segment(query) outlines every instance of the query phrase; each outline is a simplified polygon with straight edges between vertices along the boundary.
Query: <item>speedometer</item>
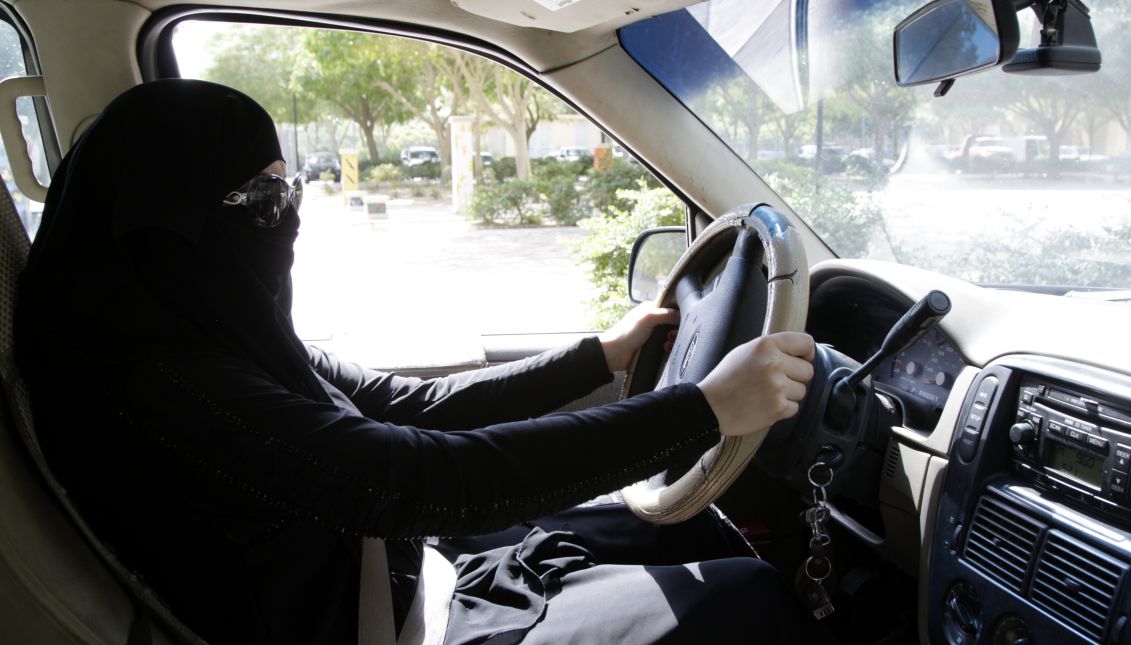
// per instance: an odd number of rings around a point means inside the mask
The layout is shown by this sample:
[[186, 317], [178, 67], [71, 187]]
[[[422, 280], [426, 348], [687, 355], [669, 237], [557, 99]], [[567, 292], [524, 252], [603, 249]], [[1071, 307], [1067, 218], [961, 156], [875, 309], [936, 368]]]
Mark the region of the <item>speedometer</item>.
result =
[[937, 329], [931, 329], [912, 345], [893, 358], [885, 375], [877, 380], [914, 398], [919, 404], [908, 406], [908, 417], [919, 422], [931, 425], [941, 411], [956, 377], [965, 364], [955, 348]]

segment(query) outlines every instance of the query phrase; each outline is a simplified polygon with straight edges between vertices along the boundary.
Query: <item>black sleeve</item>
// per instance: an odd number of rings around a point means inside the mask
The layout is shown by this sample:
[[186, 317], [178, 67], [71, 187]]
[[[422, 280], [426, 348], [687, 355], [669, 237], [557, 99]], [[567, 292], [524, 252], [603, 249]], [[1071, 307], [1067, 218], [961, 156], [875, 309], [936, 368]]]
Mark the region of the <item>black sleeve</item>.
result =
[[426, 380], [370, 370], [356, 364], [344, 362], [318, 348], [309, 348], [311, 364], [315, 371], [349, 397], [364, 416], [396, 424], [412, 424], [438, 430], [470, 429], [493, 423], [523, 419], [548, 413], [588, 393], [611, 380], [603, 351], [597, 337], [589, 337], [572, 345], [515, 362]]
[[699, 455], [718, 440], [715, 417], [697, 385], [684, 384], [594, 409], [462, 431], [442, 432], [377, 422], [286, 391], [253, 367], [225, 359], [203, 362], [195, 358], [135, 366], [126, 379], [114, 381], [128, 397], [115, 397], [133, 426], [152, 436], [195, 477], [220, 478], [237, 493], [339, 530], [384, 537], [403, 537], [471, 535], [502, 529], [515, 523], [554, 512], [652, 475], [674, 461]]

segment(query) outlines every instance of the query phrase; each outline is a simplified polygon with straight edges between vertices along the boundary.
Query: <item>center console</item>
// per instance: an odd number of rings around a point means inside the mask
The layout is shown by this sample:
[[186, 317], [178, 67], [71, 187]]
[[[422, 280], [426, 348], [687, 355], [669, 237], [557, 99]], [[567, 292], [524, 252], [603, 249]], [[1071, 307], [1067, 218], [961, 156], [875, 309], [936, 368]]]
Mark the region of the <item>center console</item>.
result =
[[928, 627], [932, 644], [1131, 643], [1131, 595], [1128, 572], [1131, 567], [1131, 485], [1131, 377], [1053, 359], [1022, 356], [999, 360], [983, 369], [970, 390], [957, 427], [933, 536], [929, 567]]

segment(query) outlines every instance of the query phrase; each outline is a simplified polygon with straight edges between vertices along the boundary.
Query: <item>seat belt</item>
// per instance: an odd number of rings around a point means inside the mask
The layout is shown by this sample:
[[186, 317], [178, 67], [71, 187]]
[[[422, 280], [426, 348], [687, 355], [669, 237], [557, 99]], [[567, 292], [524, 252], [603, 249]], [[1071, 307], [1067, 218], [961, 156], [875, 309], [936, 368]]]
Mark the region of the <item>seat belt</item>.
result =
[[358, 645], [444, 645], [452, 597], [457, 584], [457, 573], [452, 564], [438, 551], [428, 544], [423, 545], [421, 567], [413, 600], [404, 621], [399, 639], [395, 635], [388, 563], [384, 541], [376, 538], [364, 538], [362, 544], [362, 560], [359, 599]]
[[391, 591], [391, 583], [386, 550], [384, 540], [377, 538], [363, 538], [362, 545], [358, 621], [358, 645], [396, 645], [396, 639]]

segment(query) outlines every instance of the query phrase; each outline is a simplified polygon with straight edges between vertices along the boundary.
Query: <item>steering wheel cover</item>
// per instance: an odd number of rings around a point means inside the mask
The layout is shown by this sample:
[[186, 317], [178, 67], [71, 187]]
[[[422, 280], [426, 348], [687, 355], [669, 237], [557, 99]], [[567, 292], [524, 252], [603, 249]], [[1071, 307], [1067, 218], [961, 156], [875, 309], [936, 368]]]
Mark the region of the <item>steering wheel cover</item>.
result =
[[[766, 206], [744, 205], [729, 212], [714, 222], [701, 233], [673, 269], [656, 301], [659, 306], [672, 306], [675, 302], [675, 290], [679, 277], [698, 263], [699, 256], [711, 249], [717, 250], [716, 241], [742, 227], [752, 230], [763, 244], [767, 276], [767, 307], [761, 335], [785, 331], [804, 331], [808, 307], [809, 284], [808, 265], [801, 236], [785, 216]], [[741, 474], [768, 433], [768, 427], [754, 433], [738, 437], [724, 437], [701, 457], [698, 462], [676, 481], [666, 485], [652, 479], [639, 482], [620, 491], [626, 504], [638, 517], [659, 524], [679, 523], [696, 515], [717, 499]], [[633, 378], [656, 378], [656, 374], [636, 374], [637, 355], [628, 370], [624, 392], [630, 392]]]

